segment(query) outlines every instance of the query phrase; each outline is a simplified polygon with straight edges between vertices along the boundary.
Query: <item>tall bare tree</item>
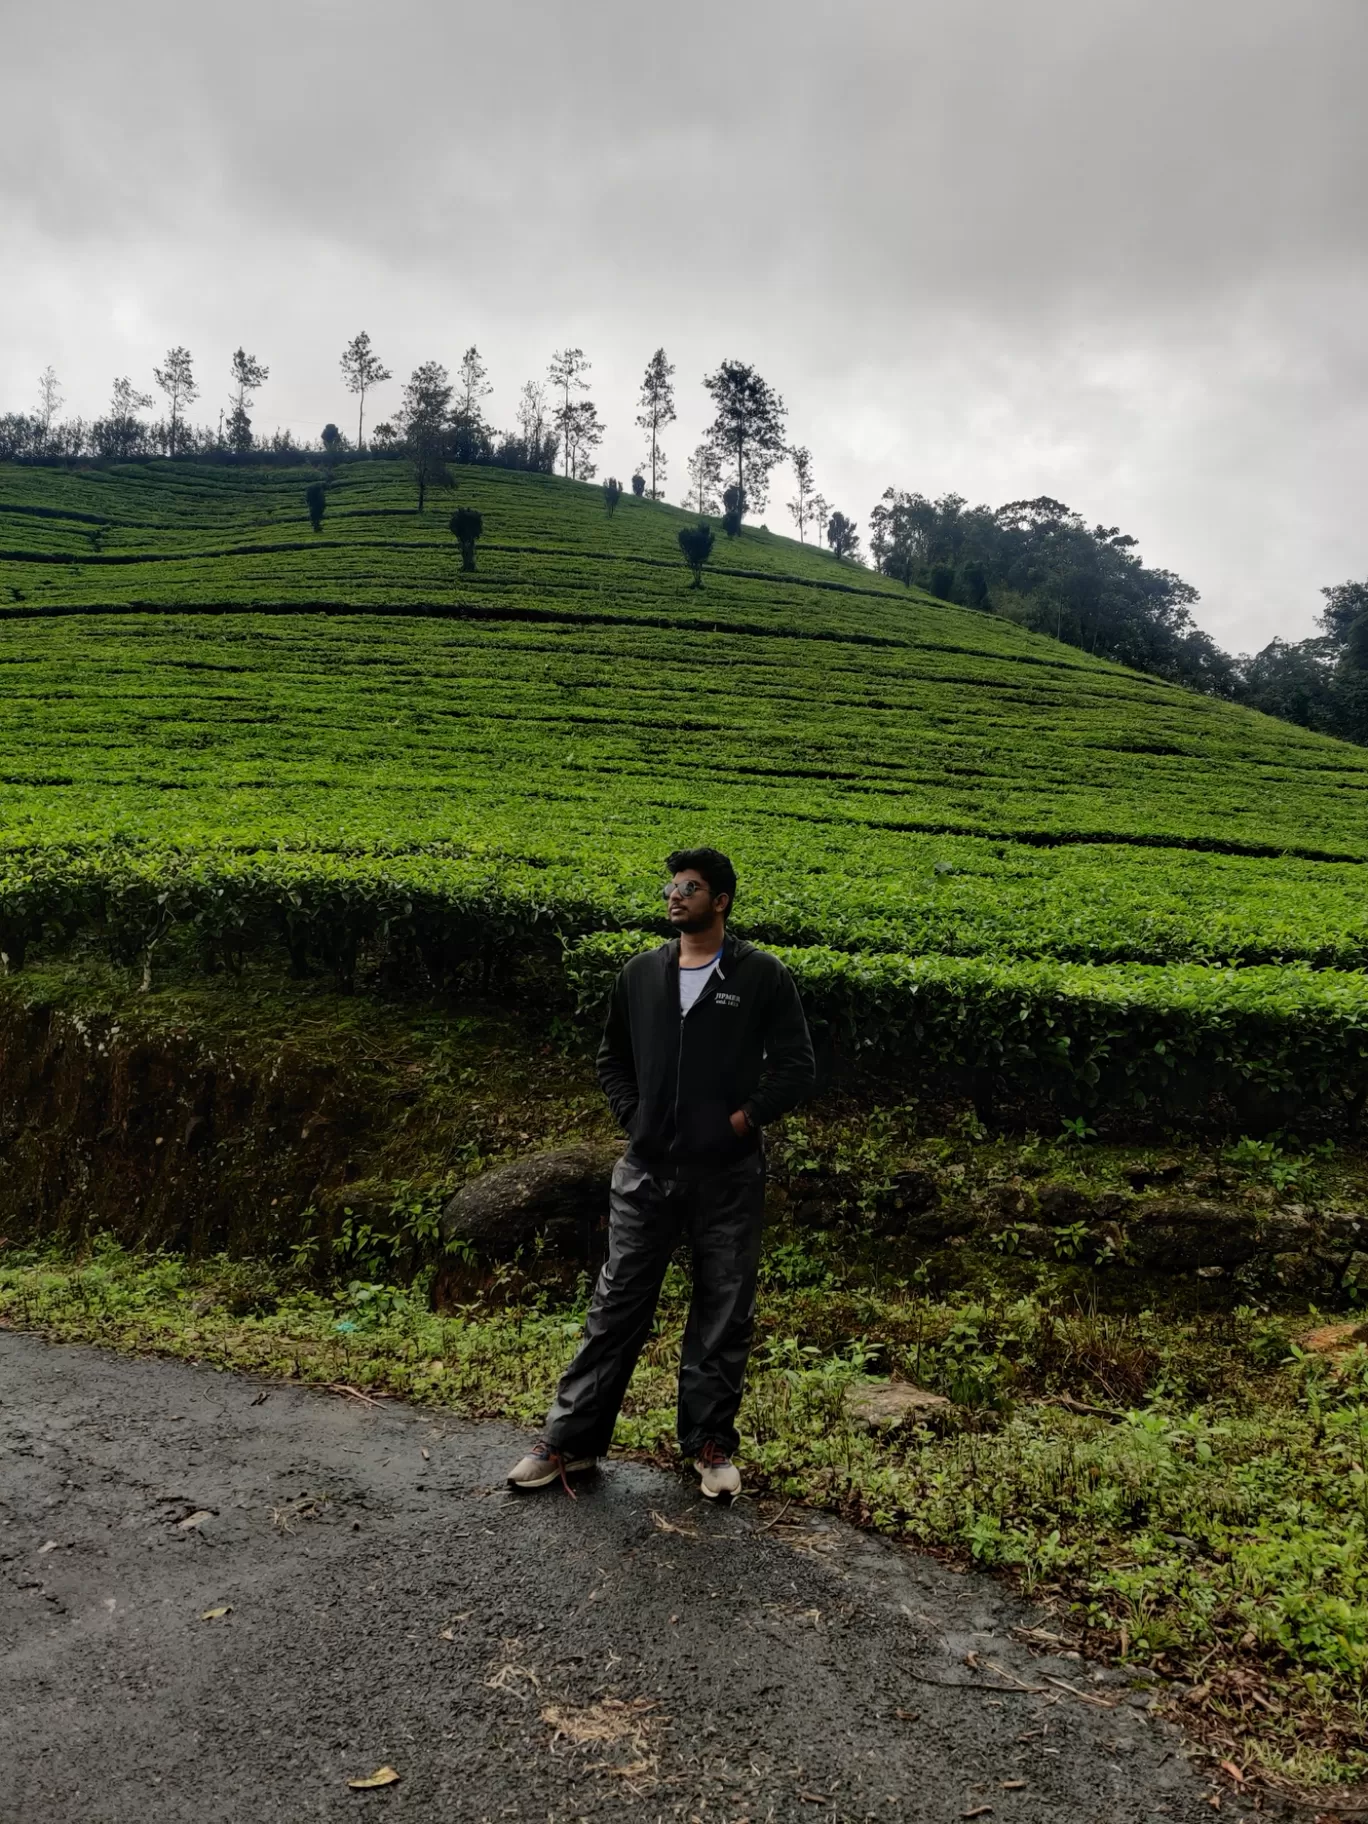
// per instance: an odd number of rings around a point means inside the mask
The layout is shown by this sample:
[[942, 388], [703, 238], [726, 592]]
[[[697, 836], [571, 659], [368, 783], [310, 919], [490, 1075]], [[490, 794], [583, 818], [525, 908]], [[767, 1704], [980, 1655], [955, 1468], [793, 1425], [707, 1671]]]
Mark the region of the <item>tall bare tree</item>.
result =
[[554, 414], [565, 454], [565, 475], [571, 475], [571, 427], [572, 393], [588, 391], [588, 375], [591, 364], [585, 357], [582, 350], [576, 347], [563, 350], [554, 354], [548, 369], [549, 381], [561, 392], [561, 402]]
[[689, 490], [683, 503], [685, 507], [704, 515], [715, 515], [721, 511], [719, 499], [721, 471], [715, 450], [707, 443], [698, 446], [688, 461]]
[[254, 394], [269, 378], [269, 369], [240, 346], [232, 355], [231, 366], [233, 389], [230, 397], [229, 440], [236, 454], [244, 454], [250, 451], [253, 442], [249, 410]]
[[363, 449], [364, 402], [367, 391], [393, 378], [391, 371], [383, 365], [373, 349], [368, 333], [362, 331], [344, 349], [340, 362], [341, 370], [347, 390], [359, 398], [357, 449]]
[[593, 478], [596, 466], [591, 454], [602, 443], [604, 431], [593, 400], [580, 400], [571, 402], [562, 419], [562, 431], [564, 438], [566, 473], [571, 479], [588, 480]]
[[539, 450], [546, 434], [546, 391], [540, 382], [532, 380], [525, 383], [521, 391], [516, 415], [521, 437], [529, 450]]
[[38, 416], [40, 420], [44, 439], [48, 438], [54, 418], [64, 402], [59, 381], [54, 368], [49, 364], [39, 377], [39, 399]]
[[723, 361], [716, 372], [703, 381], [717, 412], [707, 434], [723, 465], [733, 474], [739, 494], [750, 509], [758, 511], [764, 508], [769, 474], [785, 453], [784, 428], [786, 409], [782, 399], [752, 366], [736, 361]]
[[150, 409], [153, 404], [152, 396], [137, 390], [127, 376], [116, 378], [113, 383], [107, 426], [107, 444], [111, 454], [126, 458], [140, 440], [141, 430], [137, 415], [140, 411]]
[[812, 505], [814, 494], [814, 485], [811, 453], [806, 447], [798, 446], [789, 452], [796, 479], [796, 493], [788, 503], [788, 511], [798, 527], [801, 542], [805, 542], [805, 529], [812, 517]]
[[493, 387], [487, 380], [487, 371], [476, 346], [472, 345], [464, 353], [458, 371], [457, 396], [457, 411], [471, 423], [479, 421], [482, 416], [481, 400], [493, 392]]
[[655, 501], [662, 497], [663, 490], [659, 484], [664, 478], [666, 463], [659, 441], [661, 430], [676, 418], [672, 378], [676, 369], [668, 362], [663, 347], [657, 349], [646, 368], [639, 399], [640, 410], [635, 423], [649, 435], [650, 498]]
[[181, 439], [183, 411], [199, 396], [199, 388], [194, 379], [191, 353], [185, 346], [179, 345], [168, 351], [164, 365], [153, 370], [155, 383], [167, 396], [169, 406], [168, 453], [173, 456], [177, 454]]
[[446, 443], [453, 390], [448, 370], [439, 362], [427, 362], [415, 369], [403, 390], [398, 421], [412, 464], [418, 495], [418, 512], [424, 511], [428, 488], [452, 486], [452, 478], [446, 464]]

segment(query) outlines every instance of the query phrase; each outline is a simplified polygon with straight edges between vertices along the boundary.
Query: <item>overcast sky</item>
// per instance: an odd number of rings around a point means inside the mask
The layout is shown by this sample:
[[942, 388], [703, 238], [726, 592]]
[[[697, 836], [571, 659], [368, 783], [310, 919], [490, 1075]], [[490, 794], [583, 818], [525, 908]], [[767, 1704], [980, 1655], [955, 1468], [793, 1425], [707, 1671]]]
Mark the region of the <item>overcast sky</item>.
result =
[[[676, 364], [680, 419], [669, 435], [669, 498], [682, 496], [685, 461], [706, 421], [700, 377], [724, 356], [753, 361], [788, 401], [790, 437], [811, 447], [822, 492], [861, 523], [887, 484], [995, 503], [1045, 492], [1138, 536], [1145, 560], [1177, 570], [1202, 591], [1198, 620], [1234, 651], [1311, 632], [1320, 585], [1368, 575], [1368, 196], [1365, 184], [1368, 0], [599, 0], [238, 0], [237, 4], [1, 0], [0, 409], [31, 409], [40, 370], [55, 366], [72, 413], [97, 414], [117, 373], [151, 390], [151, 368], [172, 342], [191, 347], [204, 392], [194, 415], [215, 422], [239, 343], [270, 366], [254, 422], [310, 434], [351, 412], [336, 369], [342, 344], [364, 326], [395, 375], [478, 344], [497, 386], [488, 409], [510, 424], [519, 387], [568, 342], [584, 347], [607, 432], [600, 472], [630, 473], [642, 450], [632, 421], [641, 369], [659, 344]], [[784, 473], [764, 517], [786, 531]], [[375, 397], [377, 417], [398, 403], [398, 380]]]

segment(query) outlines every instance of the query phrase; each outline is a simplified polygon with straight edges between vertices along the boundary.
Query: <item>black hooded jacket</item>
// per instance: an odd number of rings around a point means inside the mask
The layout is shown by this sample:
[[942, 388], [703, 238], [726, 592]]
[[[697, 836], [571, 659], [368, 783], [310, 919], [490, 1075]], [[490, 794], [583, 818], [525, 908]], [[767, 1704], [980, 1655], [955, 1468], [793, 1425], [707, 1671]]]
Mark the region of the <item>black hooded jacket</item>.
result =
[[[814, 1084], [814, 1053], [797, 989], [787, 969], [776, 957], [728, 933], [718, 966], [687, 1015], [680, 1012], [678, 939], [631, 959], [617, 979], [597, 1060], [597, 1075], [615, 1116], [629, 1135], [629, 1156], [650, 1169], [678, 1176], [698, 1175], [736, 1163], [759, 1148], [759, 1129], [798, 1104]], [[730, 1115], [744, 1108], [752, 1129], [739, 1137], [730, 1126]]]

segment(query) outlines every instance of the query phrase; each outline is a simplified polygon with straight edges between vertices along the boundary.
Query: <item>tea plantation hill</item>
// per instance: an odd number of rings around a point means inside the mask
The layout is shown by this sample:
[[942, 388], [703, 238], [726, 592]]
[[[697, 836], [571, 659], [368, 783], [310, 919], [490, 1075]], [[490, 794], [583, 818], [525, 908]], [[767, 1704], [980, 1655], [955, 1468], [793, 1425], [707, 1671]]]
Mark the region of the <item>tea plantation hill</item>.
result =
[[[90, 930], [131, 962], [187, 927], [210, 961], [283, 940], [299, 966], [326, 965], [346, 981], [380, 961], [439, 979], [536, 951], [560, 959], [585, 1001], [655, 924], [660, 856], [677, 841], [713, 841], [734, 854], [743, 878], [737, 925], [790, 953], [817, 1015], [847, 1045], [1081, 1100], [1190, 1101], [1247, 1092], [1355, 1112], [1368, 1081], [1368, 753], [1089, 657], [1001, 620], [941, 603], [759, 528], [718, 544], [702, 590], [693, 590], [675, 540], [690, 514], [628, 497], [610, 518], [599, 489], [550, 477], [471, 468], [420, 517], [403, 463], [339, 465], [320, 534], [310, 532], [303, 494], [318, 472], [156, 463], [79, 471], [0, 467], [0, 947], [16, 967], [30, 945]], [[477, 573], [465, 575], [446, 521], [455, 503], [484, 515]]]

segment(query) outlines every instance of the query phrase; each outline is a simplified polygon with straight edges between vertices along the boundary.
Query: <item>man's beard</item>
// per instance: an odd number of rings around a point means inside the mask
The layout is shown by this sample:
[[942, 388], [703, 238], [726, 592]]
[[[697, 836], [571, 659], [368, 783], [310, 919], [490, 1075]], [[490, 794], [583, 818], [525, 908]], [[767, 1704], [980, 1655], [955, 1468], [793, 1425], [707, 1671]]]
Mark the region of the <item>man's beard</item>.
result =
[[710, 928], [715, 914], [710, 906], [707, 911], [695, 913], [690, 910], [684, 918], [670, 920], [674, 930], [691, 934]]

